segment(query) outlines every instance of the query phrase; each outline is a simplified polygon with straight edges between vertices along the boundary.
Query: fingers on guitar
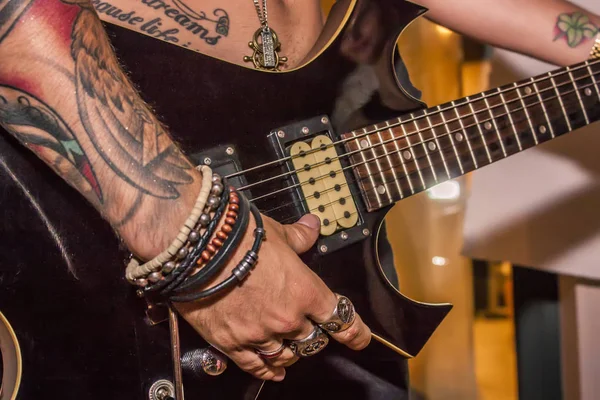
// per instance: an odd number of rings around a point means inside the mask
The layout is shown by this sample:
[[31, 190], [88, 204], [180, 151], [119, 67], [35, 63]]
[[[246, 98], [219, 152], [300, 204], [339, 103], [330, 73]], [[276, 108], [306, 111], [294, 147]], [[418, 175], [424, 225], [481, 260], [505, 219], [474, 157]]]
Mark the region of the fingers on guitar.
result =
[[330, 333], [332, 338], [354, 350], [361, 350], [367, 347], [371, 340], [371, 330], [362, 320], [360, 316], [356, 314], [355, 320], [349, 328], [342, 332], [336, 333]]
[[283, 380], [285, 376], [285, 369], [282, 367], [278, 367], [268, 364], [257, 354], [248, 350], [239, 353], [227, 355], [239, 366], [239, 368], [249, 373], [259, 379], [279, 381]]

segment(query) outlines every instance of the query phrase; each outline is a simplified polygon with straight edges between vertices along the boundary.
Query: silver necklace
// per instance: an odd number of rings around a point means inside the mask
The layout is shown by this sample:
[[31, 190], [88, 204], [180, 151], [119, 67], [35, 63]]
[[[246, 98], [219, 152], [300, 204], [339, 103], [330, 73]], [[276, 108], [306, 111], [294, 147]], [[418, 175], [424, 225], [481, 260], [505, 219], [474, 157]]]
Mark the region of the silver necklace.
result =
[[262, 10], [258, 0], [253, 1], [258, 17], [261, 26], [254, 34], [252, 39], [249, 43], [249, 47], [253, 50], [252, 56], [244, 56], [244, 62], [252, 62], [257, 69], [263, 69], [267, 70], [278, 71], [280, 64], [287, 63], [287, 57], [281, 56], [279, 54], [281, 46], [278, 36], [274, 30], [269, 27], [268, 23], [267, 4], [267, 0], [262, 0]]

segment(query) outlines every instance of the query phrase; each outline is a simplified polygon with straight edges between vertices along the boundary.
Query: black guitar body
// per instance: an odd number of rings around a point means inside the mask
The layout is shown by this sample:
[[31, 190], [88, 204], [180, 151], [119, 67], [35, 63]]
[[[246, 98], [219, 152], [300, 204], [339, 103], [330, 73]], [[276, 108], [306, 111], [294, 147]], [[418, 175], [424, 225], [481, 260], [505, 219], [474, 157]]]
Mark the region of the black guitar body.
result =
[[[2, 131], [0, 138], [0, 207], [2, 214], [0, 264], [0, 311], [13, 327], [20, 346], [23, 378], [16, 398], [24, 400], [51, 399], [147, 399], [149, 386], [158, 379], [173, 380], [168, 323], [149, 325], [145, 317], [146, 303], [123, 278], [125, 253], [109, 225], [88, 204], [30, 152]], [[232, 147], [242, 169], [276, 160], [274, 148], [267, 135], [278, 128], [301, 120], [328, 115], [339, 134], [424, 106], [396, 83], [396, 76], [403, 66], [394, 53], [398, 33], [425, 10], [409, 2], [360, 0], [337, 3], [323, 34], [323, 53], [302, 68], [281, 74], [265, 73], [229, 64], [113, 26], [106, 26], [122, 62], [145, 97], [186, 153], [201, 163], [209, 154], [216, 162], [224, 148]], [[364, 352], [351, 352], [332, 342], [325, 351], [290, 368], [283, 384], [266, 383], [258, 398], [365, 398], [365, 392], [360, 383], [343, 386], [319, 384], [327, 369], [344, 355], [386, 381], [400, 382], [396, 366], [407, 357], [416, 355], [451, 308], [413, 302], [399, 294], [382, 274], [377, 255], [377, 237], [386, 211], [366, 213], [357, 187], [352, 187], [364, 217], [365, 239], [324, 255], [316, 249], [305, 255], [305, 262], [318, 273], [333, 290], [347, 295], [373, 331], [390, 342], [388, 347], [375, 340]], [[353, 112], [339, 112], [339, 103], [349, 76], [368, 64], [357, 64], [358, 58], [341, 52], [341, 42], [363, 18], [380, 17], [378, 39], [370, 50], [369, 65], [389, 64], [385, 74], [375, 74], [381, 85], [394, 83], [394, 98], [384, 100], [376, 93]], [[183, 380], [187, 399], [254, 399], [262, 384], [231, 365], [222, 376]], [[302, 214], [296, 197], [285, 191], [257, 202], [260, 209], [282, 222], [292, 222]], [[207, 346], [202, 339], [181, 321], [182, 352]], [[279, 180], [249, 191], [253, 198], [283, 187]], [[15, 383], [4, 382], [1, 400], [10, 399]], [[244, 174], [246, 182], [254, 182], [268, 175]], [[5, 359], [3, 368], [14, 368], [18, 361]], [[393, 344], [406, 354], [402, 355], [392, 349]], [[336, 32], [337, 27], [345, 23], [343, 31]]]

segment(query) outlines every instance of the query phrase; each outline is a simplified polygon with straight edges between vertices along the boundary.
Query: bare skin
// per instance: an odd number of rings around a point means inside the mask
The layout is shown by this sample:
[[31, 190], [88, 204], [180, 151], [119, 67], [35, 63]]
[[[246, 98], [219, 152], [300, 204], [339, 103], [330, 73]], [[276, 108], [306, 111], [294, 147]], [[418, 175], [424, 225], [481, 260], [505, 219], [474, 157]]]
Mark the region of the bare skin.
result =
[[[128, 247], [141, 258], [148, 259], [159, 253], [173, 239], [192, 207], [200, 187], [200, 175], [168, 136], [168, 132], [141, 99], [118, 65], [93, 6], [103, 19], [174, 44], [242, 65], [242, 56], [248, 53], [247, 43], [259, 25], [252, 1], [244, 0], [227, 1], [227, 10], [218, 0], [147, 0], [103, 2], [84, 0], [10, 0], [0, 4], [0, 124], [86, 197], [115, 228]], [[265, 218], [268, 238], [261, 251], [259, 264], [248, 281], [226, 296], [192, 304], [178, 304], [179, 311], [203, 337], [226, 354], [243, 369], [257, 377], [279, 381], [285, 377], [285, 367], [297, 361], [289, 349], [276, 359], [265, 361], [256, 355], [254, 349], [275, 350], [283, 339], [301, 339], [311, 332], [313, 322], [322, 322], [329, 317], [336, 304], [335, 294], [296, 256], [314, 244], [318, 234], [318, 222], [315, 217], [306, 216], [296, 224], [284, 226]], [[566, 2], [533, 0], [524, 4], [518, 1], [458, 0], [454, 1], [422, 0], [431, 10], [431, 18], [472, 36], [560, 64], [573, 63], [585, 59], [592, 45], [590, 33], [557, 35], [556, 28], [567, 29], [567, 24], [558, 24], [562, 15], [583, 11]], [[300, 65], [317, 39], [324, 21], [317, 0], [270, 0], [269, 22], [280, 36], [290, 60], [288, 68]], [[370, 329], [358, 317], [350, 329], [332, 337], [351, 348], [359, 350], [369, 345]], [[215, 280], [226, 276], [252, 242], [252, 225], [231, 263]], [[597, 29], [599, 17], [588, 13], [589, 22]], [[517, 10], [535, 18], [528, 20], [516, 15]]]

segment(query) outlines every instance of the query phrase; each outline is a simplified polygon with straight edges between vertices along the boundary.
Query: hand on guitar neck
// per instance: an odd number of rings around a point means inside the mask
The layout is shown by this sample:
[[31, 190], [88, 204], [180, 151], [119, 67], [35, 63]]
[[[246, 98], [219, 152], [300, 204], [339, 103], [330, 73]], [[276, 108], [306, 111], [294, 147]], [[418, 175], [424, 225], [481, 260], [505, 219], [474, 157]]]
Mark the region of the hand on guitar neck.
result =
[[[151, 258], [163, 250], [173, 239], [190, 212], [201, 186], [199, 174], [171, 140], [165, 129], [139, 96], [118, 65], [101, 24], [87, 1], [53, 1], [11, 0], [0, 7], [0, 125], [43, 160], [71, 185], [85, 196], [112, 225], [132, 252], [143, 259]], [[296, 224], [285, 226], [265, 217], [266, 240], [261, 251], [259, 263], [244, 284], [221, 297], [201, 302], [178, 304], [178, 308], [191, 325], [208, 341], [227, 355], [243, 369], [259, 378], [281, 380], [285, 374], [284, 367], [292, 364], [297, 358], [288, 347], [279, 357], [267, 360], [260, 357], [254, 350], [273, 351], [280, 347], [283, 340], [301, 340], [312, 333], [314, 325], [311, 321], [324, 322], [330, 318], [338, 300], [318, 276], [302, 263], [297, 254], [310, 249], [318, 236], [319, 222], [316, 217], [306, 216]], [[349, 330], [331, 336], [354, 349], [365, 348], [370, 340], [370, 329], [357, 316]], [[219, 274], [225, 277], [253, 244], [253, 220], [230, 264]]]

